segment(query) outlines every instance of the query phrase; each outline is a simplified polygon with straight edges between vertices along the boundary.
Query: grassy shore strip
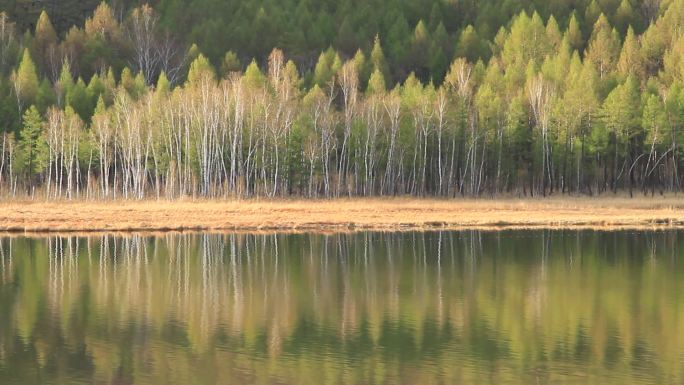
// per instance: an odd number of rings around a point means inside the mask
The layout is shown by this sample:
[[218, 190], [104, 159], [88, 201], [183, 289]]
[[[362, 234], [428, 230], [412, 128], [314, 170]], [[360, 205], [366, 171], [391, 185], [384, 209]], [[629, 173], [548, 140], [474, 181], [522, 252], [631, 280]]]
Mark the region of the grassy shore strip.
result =
[[251, 232], [302, 232], [323, 231], [327, 232], [372, 230], [383, 231], [450, 229], [521, 229], [526, 228], [615, 229], [684, 228], [684, 198], [671, 197], [643, 198], [564, 198], [545, 199], [449, 200], [396, 198], [390, 199], [286, 200], [207, 201], [168, 201], [60, 202], [12, 201], [0, 202], [0, 231], [8, 233], [58, 233], [200, 231], [221, 232], [228, 231]]

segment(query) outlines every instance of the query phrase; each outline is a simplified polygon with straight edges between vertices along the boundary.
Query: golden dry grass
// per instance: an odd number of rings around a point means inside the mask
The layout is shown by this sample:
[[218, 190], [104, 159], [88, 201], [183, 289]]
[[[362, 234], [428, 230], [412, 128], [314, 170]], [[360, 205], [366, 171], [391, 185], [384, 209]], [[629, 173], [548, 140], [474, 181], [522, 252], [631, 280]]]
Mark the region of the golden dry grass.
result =
[[513, 228], [598, 228], [608, 229], [684, 227], [684, 198], [572, 198], [564, 197], [547, 199], [451, 200], [398, 198], [388, 199], [288, 200], [200, 201], [172, 201], [60, 202], [12, 201], [0, 202], [0, 231], [30, 233], [57, 232], [110, 232], [131, 231], [146, 232], [169, 231], [326, 231], [464, 229], [469, 228], [490, 229]]

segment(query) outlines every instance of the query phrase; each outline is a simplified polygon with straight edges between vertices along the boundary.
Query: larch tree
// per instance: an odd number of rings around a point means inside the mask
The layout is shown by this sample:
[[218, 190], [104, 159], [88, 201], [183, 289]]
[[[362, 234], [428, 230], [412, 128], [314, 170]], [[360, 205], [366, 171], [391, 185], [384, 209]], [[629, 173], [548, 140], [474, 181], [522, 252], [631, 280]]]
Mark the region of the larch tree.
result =
[[380, 71], [384, 79], [389, 80], [390, 73], [386, 58], [382, 47], [380, 39], [378, 35], [376, 35], [373, 43], [373, 47], [371, 52], [370, 59], [372, 66], [372, 72]]
[[585, 56], [596, 68], [600, 78], [603, 79], [615, 70], [619, 52], [620, 43], [616, 35], [610, 25], [605, 15], [601, 14], [595, 24], [593, 30]]
[[623, 44], [617, 64], [617, 70], [623, 77], [632, 76], [636, 77], [638, 79], [644, 79], [645, 74], [644, 61], [643, 61], [641, 48], [636, 36], [632, 27], [630, 26], [627, 31], [627, 35]]
[[46, 165], [47, 152], [47, 148], [43, 130], [43, 121], [38, 110], [35, 106], [30, 106], [23, 116], [23, 126], [18, 140], [19, 150], [16, 154], [17, 158], [13, 164], [21, 169], [19, 170], [27, 175], [28, 184], [27, 186], [29, 194], [33, 194], [34, 181], [34, 177], [43, 171]]
[[58, 45], [59, 41], [55, 30], [51, 22], [47, 13], [43, 10], [40, 15], [36, 24], [34, 39], [34, 53], [37, 59], [38, 65], [43, 75], [49, 76], [53, 81], [58, 76], [61, 62], [61, 56], [58, 51]]
[[29, 50], [26, 47], [23, 54], [22, 59], [17, 70], [13, 75], [13, 80], [15, 92], [17, 99], [17, 104], [20, 111], [23, 111], [25, 107], [30, 105], [35, 102], [39, 87], [39, 81], [35, 65], [31, 57]]
[[[504, 10], [514, 18], [493, 17], [464, 3], [460, 18], [447, 18], [451, 7], [396, 4], [394, 12], [379, 18], [373, 6], [359, 19], [350, 16], [346, 7], [337, 14], [300, 1], [301, 16], [286, 12], [287, 5], [246, 9], [218, 8], [241, 17], [233, 24], [212, 17], [212, 23], [194, 19], [201, 10], [184, 7], [185, 24], [176, 26], [163, 7], [132, 6], [129, 13], [117, 14], [103, 3], [81, 28], [74, 25], [61, 39], [45, 14], [40, 16], [35, 29], [18, 38], [8, 17], [0, 13], [0, 130], [4, 131], [0, 153], [1, 191], [16, 191], [16, 184], [42, 186], [48, 199], [86, 197], [127, 198], [201, 196], [209, 197], [383, 195], [444, 195], [589, 193], [639, 188], [678, 191], [681, 187], [680, 155], [683, 151], [684, 71], [684, 0], [669, 0], [659, 5], [597, 0], [570, 7], [560, 1], [523, 7], [512, 3]], [[22, 115], [31, 104], [45, 120], [46, 168], [29, 177], [21, 164]], [[57, 60], [45, 71], [53, 51], [44, 47], [56, 47]], [[295, 32], [283, 19], [302, 26]], [[277, 39], [285, 50], [273, 49]], [[495, 9], [497, 0], [482, 8]]]
[[619, 85], [606, 97], [601, 110], [601, 116], [602, 122], [606, 131], [606, 144], [612, 148], [612, 164], [611, 189], [616, 192], [618, 183], [628, 169], [628, 156], [630, 153], [632, 144], [631, 139], [639, 133], [637, 131], [640, 127], [641, 115], [641, 103], [639, 94], [637, 81], [630, 75], [623, 83]]
[[568, 23], [568, 26], [565, 32], [565, 37], [573, 50], [577, 50], [579, 51], [583, 48], [584, 44], [584, 40], [582, 32], [578, 21], [575, 13], [573, 13]]

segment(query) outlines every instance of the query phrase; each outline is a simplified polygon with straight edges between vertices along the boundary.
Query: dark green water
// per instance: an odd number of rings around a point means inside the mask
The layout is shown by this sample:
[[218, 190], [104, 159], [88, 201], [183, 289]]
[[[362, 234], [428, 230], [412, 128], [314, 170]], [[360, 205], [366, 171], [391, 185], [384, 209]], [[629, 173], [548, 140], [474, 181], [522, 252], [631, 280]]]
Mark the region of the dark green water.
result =
[[684, 382], [684, 257], [678, 247], [684, 232], [612, 232], [536, 231], [532, 232], [468, 232], [332, 235], [171, 235], [159, 237], [29, 238], [0, 238], [0, 384], [547, 384], [678, 384]]

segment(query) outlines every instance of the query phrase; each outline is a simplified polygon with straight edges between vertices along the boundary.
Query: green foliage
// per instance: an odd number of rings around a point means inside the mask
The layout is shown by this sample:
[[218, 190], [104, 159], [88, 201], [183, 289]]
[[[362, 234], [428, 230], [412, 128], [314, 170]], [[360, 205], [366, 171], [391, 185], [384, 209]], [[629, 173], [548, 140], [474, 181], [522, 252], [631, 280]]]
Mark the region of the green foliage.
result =
[[188, 73], [188, 83], [196, 83], [200, 81], [203, 77], [207, 77], [213, 79], [215, 75], [214, 69], [205, 56], [200, 53], [195, 60], [191, 63], [189, 72]]
[[626, 81], [615, 88], [608, 96], [605, 100], [601, 109], [601, 119], [605, 131], [597, 131], [597, 135], [601, 136], [601, 138], [596, 137], [598, 145], [597, 150], [605, 149], [609, 141], [624, 143], [637, 134], [640, 127], [641, 119], [641, 103], [637, 81], [633, 77], [628, 77]]
[[168, 95], [171, 89], [170, 84], [164, 72], [162, 72], [159, 77], [157, 83], [155, 90], [160, 97], [163, 97]]
[[531, 18], [523, 12], [515, 18], [511, 27], [510, 32], [504, 43], [501, 56], [504, 63], [507, 67], [512, 67], [520, 69], [532, 65], [534, 69], [539, 66], [552, 49], [543, 22], [536, 12]]
[[[524, 11], [531, 15], [536, 13], [545, 20], [553, 15], [559, 26], [568, 30], [571, 48], [579, 49], [585, 46], [582, 35], [587, 36], [601, 13], [605, 13], [622, 35], [630, 25], [639, 33], [648, 27], [647, 23], [670, 5], [668, 1], [662, 6], [624, 1], [521, 1], [485, 0], [474, 2], [445, 2], [441, 0], [426, 0], [417, 2], [344, 0], [336, 3], [306, 0], [275, 2], [263, 0], [236, 2], [217, 0], [160, 0], [154, 2], [155, 13], [159, 18], [159, 31], [170, 31], [189, 46], [194, 45], [225, 75], [222, 63], [227, 52], [232, 51], [240, 58], [256, 58], [261, 62], [273, 48], [279, 47], [303, 61], [315, 61], [318, 52], [331, 46], [348, 58], [359, 49], [368, 49], [374, 35], [383, 37], [392, 71], [404, 76], [416, 68], [413, 64], [415, 49], [415, 33], [421, 21], [427, 35], [434, 39], [440, 24], [451, 42], [449, 49], [443, 53], [448, 63], [453, 59], [452, 52], [461, 38], [466, 45], [475, 44], [462, 49], [461, 55], [475, 61], [475, 56], [487, 58], [490, 50], [487, 44], [501, 27], [508, 27], [512, 18]], [[99, 3], [89, 0], [76, 7], [49, 8], [38, 17], [13, 11], [14, 6], [8, 6], [10, 15], [26, 18], [18, 21], [22, 32], [29, 26], [35, 25], [36, 43], [31, 45], [34, 55], [45, 48], [55, 36], [70, 35], [69, 51], [79, 52], [80, 76], [87, 80], [93, 73], [101, 72], [104, 61], [118, 73], [127, 62], [120, 57], [131, 47], [125, 41], [125, 28], [117, 22], [140, 3], [125, 1]], [[77, 34], [67, 22], [73, 20], [80, 27]], [[439, 55], [436, 49], [433, 56], [424, 60], [429, 62]], [[34, 57], [39, 63], [38, 68], [43, 69], [42, 58]], [[58, 24], [56, 34], [50, 18]], [[196, 56], [190, 55], [187, 63], [192, 62]], [[473, 30], [478, 36], [473, 42]], [[465, 33], [469, 25], [474, 29]]]
[[43, 79], [39, 87], [36, 98], [36, 105], [38, 109], [41, 113], [45, 113], [48, 107], [56, 104], [57, 99], [54, 91], [51, 84], [47, 79]]
[[610, 25], [605, 15], [601, 14], [595, 24], [589, 43], [588, 49], [585, 55], [586, 59], [593, 63], [597, 70], [601, 79], [605, 78], [614, 71], [617, 61], [620, 49], [620, 43], [617, 34]]
[[221, 64], [221, 76], [225, 77], [234, 72], [238, 72], [242, 70], [242, 66], [238, 57], [236, 53], [232, 51], [228, 51], [225, 56]]
[[520, 169], [515, 171], [527, 172], [528, 163], [531, 162], [532, 132], [528, 124], [528, 113], [526, 107], [526, 102], [521, 94], [510, 100], [507, 111], [505, 123], [506, 137], [509, 138], [509, 143], [506, 147], [511, 157], [515, 160], [515, 164], [519, 165]]
[[36, 173], [37, 174], [43, 171], [47, 164], [47, 155], [48, 148], [46, 144], [43, 128], [43, 122], [39, 110], [34, 106], [30, 106], [23, 116], [23, 126], [20, 132], [18, 143], [19, 146], [14, 163], [18, 173], [25, 173], [30, 181]]
[[0, 133], [17, 132], [21, 125], [21, 115], [18, 110], [16, 104], [16, 98], [13, 92], [13, 88], [9, 81], [4, 81], [0, 77]]
[[389, 69], [385, 55], [378, 35], [376, 35], [374, 41], [372, 50], [371, 55], [372, 71], [380, 71], [385, 79], [389, 79], [390, 74]]
[[630, 26], [634, 26], [638, 24], [637, 15], [631, 4], [630, 0], [622, 0], [615, 14], [615, 24], [618, 30], [623, 34], [625, 33]]
[[410, 48], [411, 34], [410, 28], [404, 15], [402, 15], [396, 19], [388, 31], [387, 46], [387, 50], [388, 56], [393, 63], [397, 63], [397, 70], [401, 71], [398, 75], [402, 77], [407, 75], [402, 71], [404, 67], [399, 67], [399, 65], [404, 65]]
[[46, 11], [44, 9], [40, 15], [36, 24], [34, 36], [35, 37], [34, 42], [36, 46], [38, 52], [42, 54], [44, 49], [51, 44], [58, 44], [58, 39], [57, 34], [52, 24]]
[[584, 40], [580, 26], [575, 13], [573, 13], [569, 21], [568, 27], [565, 33], [565, 37], [573, 50], [581, 50], [584, 45]]
[[618, 61], [617, 68], [620, 74], [624, 76], [633, 76], [642, 80], [645, 68], [639, 43], [636, 37], [633, 29], [629, 27]]
[[656, 95], [645, 95], [643, 110], [642, 121], [642, 126], [646, 132], [646, 136], [645, 143], [660, 146], [666, 142], [669, 133], [667, 115], [664, 103], [662, 102], [661, 98]]
[[73, 80], [69, 63], [65, 61], [62, 66], [59, 78], [56, 83], [57, 95], [59, 101], [60, 101], [59, 105], [63, 106], [65, 102], [67, 97], [66, 95], [70, 93], [74, 85], [74, 81]]
[[[120, 84], [134, 100], [140, 98], [146, 91], [146, 84], [144, 78], [140, 72], [135, 77], [128, 67], [127, 67], [122, 71]], [[195, 74], [200, 75], [202, 67], [197, 65]]]
[[79, 78], [76, 83], [67, 94], [66, 105], [74, 110], [80, 117], [83, 121], [88, 121], [93, 111], [95, 99], [91, 99], [86, 86], [83, 80]]
[[31, 57], [29, 50], [25, 48], [21, 61], [17, 70], [14, 75], [14, 82], [17, 96], [20, 102], [21, 106], [27, 106], [34, 103], [38, 93], [39, 85], [39, 81], [35, 65]]
[[418, 75], [420, 79], [424, 81], [430, 78], [428, 76], [430, 60], [429, 54], [430, 42], [431, 38], [424, 22], [421, 19], [416, 26], [411, 41], [411, 46], [408, 59], [407, 59], [410, 69]]
[[479, 59], [488, 57], [488, 48], [486, 43], [480, 37], [472, 25], [468, 25], [461, 33], [457, 42], [456, 55], [458, 57], [462, 57], [467, 59], [471, 62], [475, 62]]
[[56, 55], [57, 45], [59, 42], [57, 34], [51, 22], [47, 13], [43, 10], [40, 15], [36, 24], [33, 43], [33, 52], [37, 59], [42, 72], [45, 73], [47, 68], [49, 57]]
[[385, 92], [386, 86], [384, 78], [382, 72], [378, 69], [374, 69], [376, 70], [372, 73], [368, 83], [367, 92], [369, 94], [381, 94]]
[[315, 84], [321, 87], [327, 86], [337, 72], [341, 67], [341, 60], [338, 53], [331, 48], [320, 55], [315, 67], [313, 80]]
[[87, 88], [87, 93], [89, 98], [91, 102], [98, 100], [106, 91], [105, 85], [97, 74], [90, 79]]
[[247, 68], [244, 75], [245, 82], [249, 85], [253, 87], [260, 87], [266, 84], [266, 77], [261, 71], [258, 65], [254, 59]]
[[360, 48], [355, 54], [352, 60], [353, 62], [360, 81], [361, 87], [364, 88], [368, 81], [371, 74], [372, 69], [370, 63], [367, 61], [366, 56]]
[[[136, 140], [151, 145], [137, 152], [151, 177], [160, 184], [189, 183], [210, 168], [207, 159], [220, 165], [246, 153], [251, 158], [236, 160], [242, 167], [260, 168], [224, 183], [225, 169], [203, 181], [202, 194], [230, 183], [258, 194], [307, 184], [311, 194], [324, 183], [325, 194], [382, 191], [418, 193], [440, 178], [440, 195], [445, 178], [462, 194], [507, 188], [545, 193], [567, 188], [571, 178], [577, 191], [604, 190], [628, 179], [620, 172], [622, 165], [633, 165], [629, 181], [647, 175], [638, 159], [654, 151], [670, 151], [652, 181], [667, 181], [674, 188], [684, 144], [684, 94], [681, 90], [684, 83], [684, 0], [665, 1], [659, 6], [614, 0], [529, 2], [482, 0], [476, 5], [435, 0], [371, 2], [344, 0], [340, 3], [301, 1], [276, 3], [257, 0], [241, 3], [207, 0], [178, 1], [162, 0], [155, 6], [148, 35], [138, 36], [131, 32], [133, 19], [102, 2], [81, 26], [54, 29], [49, 11], [43, 12], [30, 30], [18, 38], [13, 25], [0, 17], [0, 63], [0, 130], [30, 137], [37, 127], [35, 116], [21, 116], [29, 105], [44, 116], [51, 131], [78, 126], [79, 159], [90, 164], [95, 159], [110, 163], [110, 169], [88, 170], [95, 176], [136, 163], [124, 153], [110, 155]], [[217, 148], [207, 152], [201, 146], [237, 133], [262, 148]], [[140, 127], [139, 137], [126, 137], [126, 143], [93, 143], [122, 133], [110, 127], [133, 117], [141, 121], [124, 127]], [[126, 67], [141, 51], [143, 40], [150, 44], [154, 68], [135, 72]], [[187, 146], [181, 149], [165, 129], [187, 123]], [[206, 117], [191, 110], [209, 99], [220, 112]], [[365, 169], [367, 181], [335, 173]], [[276, 188], [268, 184], [286, 177], [292, 179]], [[135, 180], [140, 171], [133, 170], [125, 183]], [[169, 182], [162, 179], [186, 167]], [[344, 76], [353, 68], [359, 79]]]

